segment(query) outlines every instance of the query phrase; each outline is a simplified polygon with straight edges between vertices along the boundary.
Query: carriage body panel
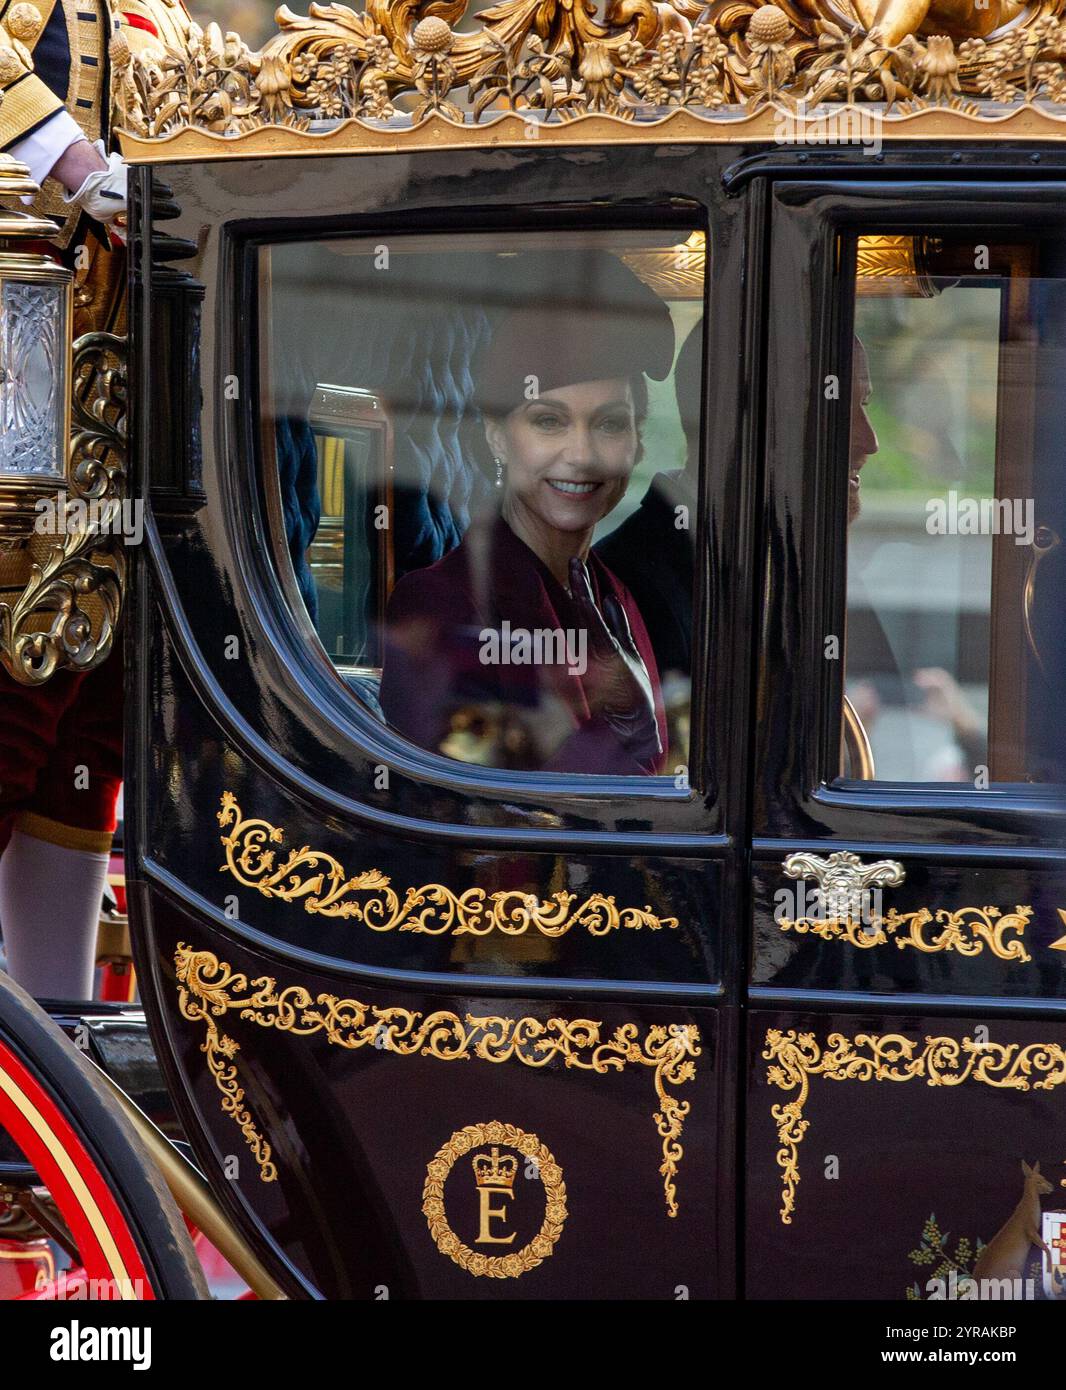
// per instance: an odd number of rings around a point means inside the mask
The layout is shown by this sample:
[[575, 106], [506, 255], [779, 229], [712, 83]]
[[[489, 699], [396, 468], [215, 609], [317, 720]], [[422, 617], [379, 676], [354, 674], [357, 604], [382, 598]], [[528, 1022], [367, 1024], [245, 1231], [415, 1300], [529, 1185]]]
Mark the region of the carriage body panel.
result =
[[[130, 892], [139, 970], [158, 1050], [189, 1138], [228, 1211], [293, 1294], [332, 1297], [903, 1297], [941, 1229], [988, 1240], [1010, 1207], [1019, 1159], [1061, 1162], [1050, 1135], [1055, 1088], [1066, 1074], [1060, 985], [1066, 890], [1062, 800], [1055, 783], [966, 788], [836, 777], [826, 756], [840, 734], [842, 683], [822, 653], [846, 602], [841, 488], [827, 464], [842, 444], [823, 388], [854, 328], [856, 236], [964, 237], [977, 228], [1051, 246], [1065, 208], [1066, 158], [1052, 141], [987, 138], [960, 118], [950, 140], [887, 140], [880, 154], [731, 142], [706, 124], [689, 139], [549, 137], [501, 147], [309, 153], [307, 137], [272, 135], [237, 159], [190, 140], [180, 159], [153, 143], [135, 177], [139, 263], [131, 280], [138, 481], [150, 513], [131, 603], [142, 660], [130, 666]], [[264, 293], [261, 247], [357, 236], [387, 243], [552, 230], [673, 227], [707, 234], [693, 749], [688, 783], [566, 779], [465, 766], [415, 749], [353, 700], [309, 635], [278, 556], [277, 509], [258, 425]], [[900, 863], [904, 877], [884, 891], [893, 925], [782, 919], [777, 894], [805, 875], [782, 870], [789, 855]], [[497, 1248], [471, 1156], [490, 1152], [550, 1151], [552, 1182], [491, 1176], [521, 1239]], [[177, 377], [159, 366], [176, 349], [187, 353]]]

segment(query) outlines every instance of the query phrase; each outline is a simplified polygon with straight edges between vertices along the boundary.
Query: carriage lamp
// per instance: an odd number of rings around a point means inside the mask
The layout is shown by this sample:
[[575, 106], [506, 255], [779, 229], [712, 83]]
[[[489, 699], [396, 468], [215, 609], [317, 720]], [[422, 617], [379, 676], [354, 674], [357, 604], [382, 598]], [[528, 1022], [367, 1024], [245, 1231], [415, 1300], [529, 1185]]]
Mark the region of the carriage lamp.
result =
[[10, 201], [39, 191], [26, 166], [7, 155], [0, 155], [0, 444], [0, 539], [13, 540], [34, 516], [38, 499], [66, 480], [70, 426], [72, 274], [39, 249], [39, 240], [56, 236], [56, 223], [5, 205]]

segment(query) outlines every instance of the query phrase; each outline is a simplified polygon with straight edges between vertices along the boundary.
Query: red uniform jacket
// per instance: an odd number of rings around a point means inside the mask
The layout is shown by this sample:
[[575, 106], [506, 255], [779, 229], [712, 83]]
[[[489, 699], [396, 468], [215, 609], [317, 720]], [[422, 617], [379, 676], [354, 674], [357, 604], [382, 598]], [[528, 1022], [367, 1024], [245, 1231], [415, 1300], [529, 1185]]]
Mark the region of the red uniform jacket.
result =
[[[388, 606], [381, 702], [387, 721], [421, 748], [446, 752], [450, 737], [478, 729], [488, 765], [604, 775], [653, 775], [661, 768], [638, 762], [601, 717], [590, 710], [587, 676], [575, 674], [562, 649], [566, 641], [571, 661], [583, 651], [591, 664], [591, 647], [575, 604], [550, 571], [499, 517], [491, 524], [474, 524], [456, 549], [431, 567], [408, 575], [397, 584]], [[658, 673], [650, 639], [634, 599], [594, 552], [587, 558], [593, 593], [600, 608], [607, 593], [613, 593], [625, 609], [636, 644], [652, 680], [661, 744], [666, 749], [667, 735]]]

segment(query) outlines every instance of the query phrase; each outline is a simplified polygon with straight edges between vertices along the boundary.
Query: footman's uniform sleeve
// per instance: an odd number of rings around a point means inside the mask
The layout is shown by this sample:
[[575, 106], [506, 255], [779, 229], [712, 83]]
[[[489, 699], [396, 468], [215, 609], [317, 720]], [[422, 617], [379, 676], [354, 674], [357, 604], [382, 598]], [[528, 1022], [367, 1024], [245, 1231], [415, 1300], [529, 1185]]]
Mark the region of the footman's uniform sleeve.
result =
[[29, 168], [31, 178], [39, 185], [48, 177], [58, 161], [70, 146], [86, 138], [83, 132], [65, 109], [55, 113], [45, 123], [10, 147], [10, 153]]
[[69, 192], [48, 176], [62, 154], [81, 135], [92, 144], [99, 140], [111, 148], [112, 93], [110, 86], [109, 45], [120, 32], [133, 55], [140, 56], [151, 50], [184, 49], [192, 22], [181, 0], [0, 0], [0, 148], [28, 165], [42, 192], [32, 201], [35, 213], [53, 218], [59, 226], [52, 243], [61, 251], [71, 243], [82, 214], [63, 200]]
[[[87, 139], [107, 138], [107, 101], [102, 85], [106, 71], [106, 47], [112, 33], [122, 32], [135, 56], [154, 48], [182, 48], [189, 30], [189, 15], [179, 0], [123, 0], [110, 11], [97, 0], [0, 0], [0, 149], [18, 154], [17, 145], [38, 132], [46, 143], [55, 141], [63, 131], [68, 137], [56, 157], [71, 143], [70, 120], [76, 122]], [[52, 124], [56, 115], [68, 109], [69, 120]]]
[[[13, 4], [0, 1], [0, 147], [5, 151], [38, 129], [64, 108], [70, 57], [64, 12], [60, 0], [22, 0]], [[57, 79], [61, 68], [62, 91]]]

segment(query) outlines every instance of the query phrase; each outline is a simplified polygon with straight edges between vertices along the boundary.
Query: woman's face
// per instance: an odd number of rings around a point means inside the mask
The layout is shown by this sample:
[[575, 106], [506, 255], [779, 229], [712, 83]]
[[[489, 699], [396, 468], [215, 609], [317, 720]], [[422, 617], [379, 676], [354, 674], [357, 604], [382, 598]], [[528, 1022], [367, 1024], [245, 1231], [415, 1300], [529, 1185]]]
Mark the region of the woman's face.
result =
[[581, 383], [554, 390], [511, 411], [504, 419], [486, 423], [486, 436], [493, 453], [503, 465], [509, 503], [524, 507], [543, 525], [564, 532], [585, 532], [613, 510], [624, 494], [638, 457], [639, 441], [631, 384], [624, 378]]

